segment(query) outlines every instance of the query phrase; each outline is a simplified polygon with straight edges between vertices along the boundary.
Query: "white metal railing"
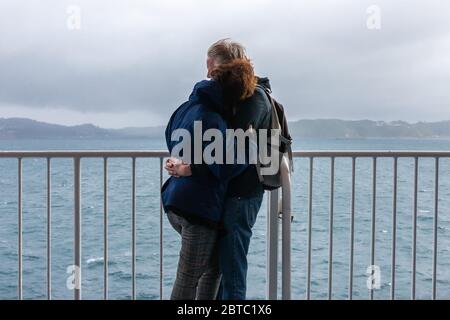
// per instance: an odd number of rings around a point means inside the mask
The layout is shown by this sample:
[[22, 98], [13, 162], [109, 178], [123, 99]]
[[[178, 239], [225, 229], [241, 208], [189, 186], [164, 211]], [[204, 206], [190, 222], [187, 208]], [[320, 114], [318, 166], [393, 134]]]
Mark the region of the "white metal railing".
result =
[[[309, 158], [308, 201], [308, 238], [306, 299], [311, 299], [311, 273], [312, 223], [313, 215], [312, 208], [313, 186], [313, 167], [315, 158], [330, 158], [330, 194], [329, 217], [329, 230], [328, 241], [329, 245], [328, 266], [328, 299], [332, 298], [333, 239], [334, 185], [335, 158], [352, 158], [352, 164], [351, 218], [349, 271], [348, 298], [353, 299], [353, 283], [355, 219], [355, 164], [357, 158], [372, 158], [372, 181], [370, 261], [371, 265], [375, 265], [375, 243], [376, 237], [375, 232], [377, 187], [377, 158], [393, 158], [393, 191], [392, 214], [392, 245], [391, 268], [391, 299], [395, 299], [395, 286], [396, 247], [397, 209], [398, 158], [414, 158], [413, 222], [411, 276], [411, 300], [416, 299], [416, 273], [417, 221], [418, 171], [418, 158], [435, 158], [434, 199], [433, 246], [432, 277], [432, 299], [436, 299], [437, 261], [437, 240], [439, 204], [439, 163], [441, 158], [450, 158], [450, 151], [357, 151], [347, 150], [345, 151], [298, 151], [293, 153], [294, 157]], [[373, 299], [374, 290], [370, 290], [369, 297]]]
[[[372, 266], [375, 261], [375, 237], [377, 158], [394, 158], [393, 170], [392, 241], [391, 299], [395, 297], [396, 234], [397, 196], [397, 158], [414, 158], [414, 192], [413, 196], [414, 210], [413, 217], [411, 299], [415, 299], [416, 287], [416, 258], [417, 224], [418, 158], [435, 158], [435, 168], [433, 241], [432, 298], [436, 299], [436, 281], [438, 252], [437, 247], [439, 176], [439, 159], [450, 158], [450, 151], [297, 151], [292, 154], [296, 158], [309, 158], [308, 197], [308, 226], [306, 299], [311, 299], [311, 263], [313, 204], [313, 170], [315, 158], [330, 158], [330, 190], [328, 250], [328, 298], [332, 298], [333, 252], [333, 233], [335, 158], [352, 158], [351, 212], [348, 299], [352, 299], [353, 295], [354, 234], [355, 212], [355, 164], [357, 158], [372, 158], [372, 183], [371, 238], [370, 252]], [[74, 289], [74, 299], [82, 299], [81, 280], [81, 184], [81, 158], [103, 158], [104, 162], [103, 172], [104, 226], [103, 232], [104, 242], [104, 300], [108, 298], [108, 158], [132, 158], [132, 231], [132, 299], [136, 299], [136, 158], [159, 158], [160, 172], [159, 182], [161, 187], [163, 179], [163, 159], [170, 155], [164, 151], [120, 151], [0, 151], [0, 158], [14, 158], [18, 160], [18, 300], [22, 298], [22, 158], [43, 158], [47, 160], [47, 298], [51, 299], [51, 178], [51, 158], [71, 158], [74, 162], [74, 265], [79, 267], [78, 282], [79, 286]], [[282, 299], [291, 299], [291, 177], [288, 163], [284, 160], [281, 164], [283, 186], [281, 190], [281, 203], [279, 190], [271, 191], [269, 196], [267, 224], [267, 299], [277, 299], [278, 253], [279, 242], [278, 225], [278, 218], [281, 212], [282, 222], [281, 248], [282, 262]], [[160, 201], [160, 299], [163, 297], [163, 209]], [[369, 296], [373, 300], [373, 289]]]
[[283, 157], [280, 166], [282, 182], [281, 195], [281, 202], [280, 199], [280, 190], [271, 190], [268, 199], [267, 232], [267, 276], [266, 280], [267, 288], [266, 290], [268, 299], [277, 299], [278, 287], [278, 248], [279, 244], [278, 225], [278, 218], [281, 214], [282, 236], [281, 242], [282, 248], [281, 256], [282, 262], [282, 299], [287, 300], [291, 299], [291, 220], [292, 215], [291, 210], [291, 173], [289, 164], [287, 159]]
[[[158, 158], [160, 161], [160, 186], [162, 186], [163, 158], [169, 156], [168, 152], [162, 151], [134, 151], [0, 151], [0, 158], [14, 158], [18, 159], [18, 299], [22, 299], [22, 226], [22, 158], [47, 158], [47, 298], [51, 300], [51, 178], [51, 159], [58, 158], [71, 158], [74, 162], [74, 264], [77, 268], [75, 280], [74, 297], [75, 301], [81, 299], [81, 243], [82, 245], [81, 232], [81, 158], [104, 158], [104, 193], [103, 191], [104, 204], [104, 299], [108, 299], [108, 182], [108, 177], [107, 162], [109, 158], [132, 158], [132, 164], [132, 273], [132, 299], [136, 299], [136, 158]], [[162, 205], [160, 204], [160, 294], [161, 300], [163, 295], [163, 218]]]

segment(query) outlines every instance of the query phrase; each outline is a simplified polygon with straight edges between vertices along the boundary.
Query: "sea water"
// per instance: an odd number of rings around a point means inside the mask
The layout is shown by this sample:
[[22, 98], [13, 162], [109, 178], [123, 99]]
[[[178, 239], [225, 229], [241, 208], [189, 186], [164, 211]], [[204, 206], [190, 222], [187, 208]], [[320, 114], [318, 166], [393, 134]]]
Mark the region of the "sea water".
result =
[[[28, 299], [46, 299], [46, 240], [47, 212], [46, 159], [23, 159], [23, 298]], [[136, 198], [137, 220], [136, 267], [137, 299], [159, 299], [160, 275], [160, 248], [159, 159], [137, 159], [137, 181]], [[109, 299], [131, 299], [131, 207], [131, 159], [108, 159], [109, 181]], [[81, 164], [82, 172], [82, 290], [84, 299], [102, 299], [103, 292], [103, 159], [83, 159]], [[73, 264], [73, 161], [69, 159], [51, 159], [52, 202], [51, 283], [53, 299], [72, 299], [74, 293], [66, 286], [70, 275], [66, 269]], [[17, 159], [0, 159], [0, 299], [16, 299], [18, 278]], [[327, 298], [328, 287], [329, 213], [330, 191], [330, 159], [314, 159], [312, 218], [312, 251], [311, 298], [316, 299]], [[333, 299], [344, 299], [348, 297], [350, 245], [351, 189], [351, 158], [336, 158], [335, 163], [335, 176], [333, 234]], [[368, 299], [369, 293], [366, 285], [368, 277], [367, 269], [370, 264], [372, 191], [372, 159], [358, 158], [356, 164], [355, 228], [353, 299]], [[419, 159], [416, 290], [418, 298], [431, 298], [432, 280], [434, 193], [434, 159]], [[414, 173], [414, 158], [398, 159], [398, 188], [396, 266], [396, 299], [410, 298], [411, 278]], [[375, 263], [380, 269], [380, 288], [374, 291], [375, 299], [388, 299], [391, 287], [393, 159], [380, 157], [377, 162], [377, 182]], [[292, 226], [292, 298], [303, 299], [306, 291], [308, 222], [308, 181], [309, 159], [295, 159], [293, 178], [292, 208], [294, 218]], [[297, 139], [294, 145], [294, 150], [450, 150], [450, 140], [426, 139], [353, 139], [349, 140], [323, 139]], [[437, 279], [437, 298], [450, 298], [450, 159], [441, 159], [440, 164]], [[158, 139], [126, 140], [4, 140], [0, 141], [0, 150], [75, 150], [98, 149], [146, 150], [165, 149], [164, 142]], [[249, 255], [248, 298], [264, 299], [266, 286], [266, 218], [267, 202], [265, 198], [255, 225]], [[175, 274], [180, 246], [180, 238], [163, 215], [163, 298], [169, 297]]]

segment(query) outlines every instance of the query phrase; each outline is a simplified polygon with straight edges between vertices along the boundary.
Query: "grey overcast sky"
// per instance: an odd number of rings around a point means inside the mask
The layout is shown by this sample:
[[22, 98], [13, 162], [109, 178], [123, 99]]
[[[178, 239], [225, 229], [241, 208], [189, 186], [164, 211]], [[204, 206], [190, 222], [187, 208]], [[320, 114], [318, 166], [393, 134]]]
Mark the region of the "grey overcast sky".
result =
[[[64, 124], [92, 123], [105, 127], [146, 126], [165, 124], [172, 111], [187, 98], [195, 82], [205, 78], [205, 57], [208, 46], [217, 39], [231, 37], [245, 44], [259, 75], [270, 77], [276, 97], [284, 104], [290, 119], [325, 118], [421, 121], [450, 120], [450, 0], [291, 0], [190, 0], [131, 0], [125, 1], [101, 0], [0, 0], [0, 117], [24, 117]], [[70, 6], [80, 8], [80, 29], [76, 28], [76, 14]], [[381, 10], [379, 19], [376, 11], [367, 9], [374, 4]]]

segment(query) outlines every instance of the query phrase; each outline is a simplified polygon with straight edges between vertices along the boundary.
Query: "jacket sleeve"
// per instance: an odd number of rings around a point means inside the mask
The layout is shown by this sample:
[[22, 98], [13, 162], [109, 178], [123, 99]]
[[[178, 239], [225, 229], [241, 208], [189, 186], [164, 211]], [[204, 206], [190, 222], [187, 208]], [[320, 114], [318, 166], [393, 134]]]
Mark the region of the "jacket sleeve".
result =
[[170, 143], [171, 139], [171, 123], [172, 117], [169, 121], [165, 130], [165, 139], [167, 148], [169, 151], [170, 153], [171, 149]]

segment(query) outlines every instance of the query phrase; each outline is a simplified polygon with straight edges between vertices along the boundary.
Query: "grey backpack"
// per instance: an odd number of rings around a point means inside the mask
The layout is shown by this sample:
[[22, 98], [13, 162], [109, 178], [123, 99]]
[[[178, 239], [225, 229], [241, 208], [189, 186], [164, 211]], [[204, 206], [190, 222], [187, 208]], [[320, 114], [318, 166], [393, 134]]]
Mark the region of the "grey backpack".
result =
[[[266, 147], [270, 154], [273, 152], [278, 152], [279, 164], [281, 164], [284, 157], [286, 157], [291, 171], [293, 171], [292, 150], [291, 146], [292, 140], [288, 127], [287, 119], [286, 119], [283, 106], [271, 96], [271, 92], [269, 88], [257, 85], [266, 93], [271, 105], [271, 127], [268, 129], [279, 130], [279, 141], [278, 145], [272, 145], [270, 137], [270, 132], [268, 138]], [[281, 187], [281, 176], [280, 165], [278, 166], [278, 170], [273, 174], [265, 174], [263, 169], [271, 165], [265, 165], [260, 162], [258, 156], [258, 160], [256, 167], [259, 178], [265, 190], [273, 190]]]

